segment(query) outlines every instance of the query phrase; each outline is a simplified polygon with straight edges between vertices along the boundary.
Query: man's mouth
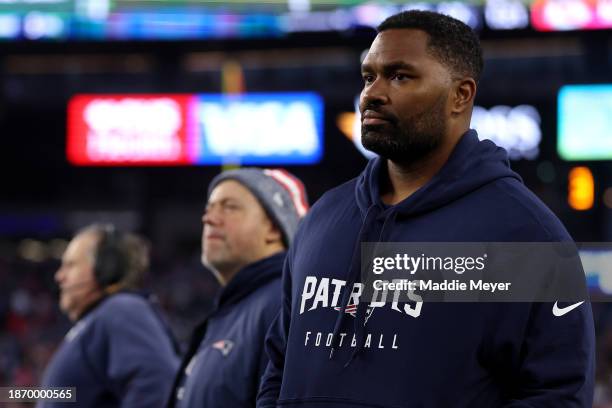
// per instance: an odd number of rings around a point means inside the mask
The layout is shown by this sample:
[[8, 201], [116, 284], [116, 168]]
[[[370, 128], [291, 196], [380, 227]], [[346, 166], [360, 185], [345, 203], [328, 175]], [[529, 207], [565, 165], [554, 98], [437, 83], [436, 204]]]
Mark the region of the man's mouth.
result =
[[205, 239], [209, 241], [218, 240], [223, 240], [225, 239], [223, 235], [214, 233], [212, 234], [207, 234], [205, 237]]
[[379, 118], [365, 118], [362, 122], [363, 125], [368, 126], [383, 125], [391, 123], [388, 120]]
[[392, 124], [395, 122], [391, 116], [380, 113], [370, 109], [368, 109], [363, 112], [362, 119], [362, 126], [372, 126]]

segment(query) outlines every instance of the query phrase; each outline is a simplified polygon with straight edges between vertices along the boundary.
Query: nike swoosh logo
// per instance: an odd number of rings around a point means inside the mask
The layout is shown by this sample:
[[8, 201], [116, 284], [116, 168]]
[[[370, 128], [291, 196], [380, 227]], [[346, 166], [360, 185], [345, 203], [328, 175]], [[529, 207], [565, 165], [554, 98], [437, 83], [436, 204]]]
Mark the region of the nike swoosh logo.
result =
[[578, 307], [585, 302], [583, 301], [582, 301], [566, 307], [560, 308], [558, 306], [557, 301], [553, 306], [553, 315], [558, 317], [562, 316], [566, 314], [572, 310]]

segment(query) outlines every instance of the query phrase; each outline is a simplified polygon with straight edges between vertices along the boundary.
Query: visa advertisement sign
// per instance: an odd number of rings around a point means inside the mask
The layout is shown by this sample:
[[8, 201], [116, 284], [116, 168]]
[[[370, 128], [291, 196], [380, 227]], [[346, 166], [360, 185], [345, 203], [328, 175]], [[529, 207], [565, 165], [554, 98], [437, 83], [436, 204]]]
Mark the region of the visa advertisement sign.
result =
[[309, 164], [316, 163], [321, 159], [323, 142], [323, 101], [316, 93], [267, 93], [263, 94], [229, 95], [198, 95], [196, 110], [197, 126], [200, 136], [195, 153], [199, 164], [216, 164], [228, 159], [250, 164]]
[[321, 160], [323, 153], [323, 100], [316, 93], [255, 93], [237, 95], [201, 94], [76, 95], [69, 102], [67, 152], [68, 160], [75, 165], [160, 165], [210, 165], [231, 163], [248, 165], [291, 164], [315, 164]]

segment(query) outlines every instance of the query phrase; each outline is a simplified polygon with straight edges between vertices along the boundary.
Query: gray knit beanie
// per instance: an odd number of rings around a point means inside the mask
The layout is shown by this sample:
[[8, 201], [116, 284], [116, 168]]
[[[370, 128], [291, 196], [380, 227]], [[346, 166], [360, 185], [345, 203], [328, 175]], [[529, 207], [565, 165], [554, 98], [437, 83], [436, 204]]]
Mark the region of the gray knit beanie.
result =
[[209, 185], [207, 198], [209, 198], [214, 188], [223, 181], [234, 180], [245, 186], [257, 199], [274, 224], [282, 231], [284, 246], [289, 247], [293, 240], [300, 219], [306, 214], [308, 207], [306, 192], [303, 183], [296, 177], [287, 171], [279, 169], [242, 168], [223, 172], [216, 176]]

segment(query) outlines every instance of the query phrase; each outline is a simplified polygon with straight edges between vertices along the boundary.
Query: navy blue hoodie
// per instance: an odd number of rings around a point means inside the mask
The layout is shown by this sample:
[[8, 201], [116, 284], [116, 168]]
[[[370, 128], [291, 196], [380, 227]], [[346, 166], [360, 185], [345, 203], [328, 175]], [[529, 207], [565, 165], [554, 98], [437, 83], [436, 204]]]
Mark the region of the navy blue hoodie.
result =
[[[443, 167], [427, 184], [405, 200], [393, 206], [385, 206], [380, 199], [380, 179], [387, 176], [386, 161], [374, 158], [359, 177], [326, 193], [313, 207], [303, 222], [288, 256], [283, 275], [283, 293], [281, 313], [271, 328], [265, 345], [270, 359], [258, 398], [258, 407], [395, 407], [416, 408], [483, 407], [527, 408], [544, 407], [591, 407], [594, 376], [594, 329], [591, 309], [588, 302], [562, 317], [553, 316], [551, 303], [436, 303], [408, 302], [394, 310], [389, 304], [376, 308], [366, 317], [366, 304], [357, 297], [360, 275], [360, 242], [392, 241], [399, 242], [551, 242], [572, 240], [561, 223], [523, 184], [519, 176], [509, 168], [506, 152], [489, 141], [480, 141], [473, 130], [464, 135]], [[356, 308], [341, 309], [346, 304], [357, 304]]]
[[154, 304], [140, 294], [121, 292], [104, 298], [79, 319], [67, 334], [45, 371], [41, 387], [76, 387], [76, 403], [40, 402], [37, 407], [142, 407], [150, 408], [163, 407], [179, 363], [172, 337]]
[[254, 407], [260, 380], [268, 362], [264, 349], [264, 341], [267, 330], [280, 309], [281, 278], [282, 268], [286, 253], [282, 252], [249, 265], [238, 272], [223, 289], [216, 301], [216, 307], [203, 323], [195, 331], [189, 348], [177, 377], [169, 406], [184, 407], [230, 408]]

